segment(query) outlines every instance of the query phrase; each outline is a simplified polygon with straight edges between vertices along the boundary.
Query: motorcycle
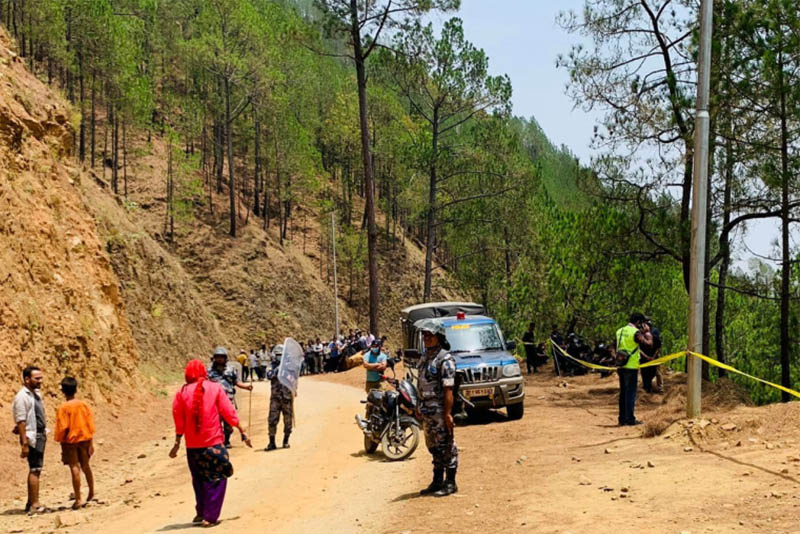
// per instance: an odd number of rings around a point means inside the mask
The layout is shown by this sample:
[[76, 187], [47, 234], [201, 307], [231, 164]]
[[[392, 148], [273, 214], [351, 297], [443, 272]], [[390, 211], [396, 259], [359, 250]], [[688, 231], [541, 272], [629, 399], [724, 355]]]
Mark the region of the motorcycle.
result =
[[[401, 380], [383, 375], [382, 380], [393, 386], [394, 390], [384, 391], [373, 389], [368, 393], [367, 400], [360, 402], [367, 405], [367, 420], [356, 414], [356, 422], [364, 435], [364, 449], [369, 454], [374, 453], [380, 444], [383, 453], [389, 460], [396, 461], [408, 458], [416, 449], [419, 443], [420, 424], [415, 415], [418, 403], [418, 391], [409, 378]], [[389, 367], [394, 375], [394, 361], [389, 359]]]

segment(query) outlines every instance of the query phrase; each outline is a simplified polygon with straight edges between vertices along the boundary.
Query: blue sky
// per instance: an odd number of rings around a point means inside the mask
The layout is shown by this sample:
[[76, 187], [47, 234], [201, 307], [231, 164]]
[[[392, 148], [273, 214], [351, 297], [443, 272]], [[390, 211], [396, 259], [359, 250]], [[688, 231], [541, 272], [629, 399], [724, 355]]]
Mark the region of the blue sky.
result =
[[[511, 77], [514, 89], [513, 102], [515, 115], [536, 118], [550, 139], [557, 145], [565, 144], [588, 165], [590, 156], [589, 143], [597, 114], [590, 115], [578, 109], [573, 110], [573, 103], [564, 91], [568, 78], [567, 71], [554, 67], [558, 53], [566, 53], [576, 41], [575, 36], [568, 34], [555, 23], [558, 11], [571, 9], [580, 10], [584, 0], [462, 0], [462, 7], [457, 16], [462, 19], [467, 38], [477, 46], [484, 49], [489, 57], [492, 74], [507, 74]], [[448, 14], [437, 18], [444, 20], [454, 15]]]

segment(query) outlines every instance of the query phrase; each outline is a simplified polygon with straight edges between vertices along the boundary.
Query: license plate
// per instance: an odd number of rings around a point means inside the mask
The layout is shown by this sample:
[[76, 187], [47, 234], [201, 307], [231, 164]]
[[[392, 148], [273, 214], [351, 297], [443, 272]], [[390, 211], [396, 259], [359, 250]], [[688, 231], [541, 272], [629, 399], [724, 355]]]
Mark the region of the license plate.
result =
[[477, 389], [464, 390], [464, 395], [469, 398], [476, 397], [489, 396], [489, 397], [493, 396], [494, 388], [479, 388]]

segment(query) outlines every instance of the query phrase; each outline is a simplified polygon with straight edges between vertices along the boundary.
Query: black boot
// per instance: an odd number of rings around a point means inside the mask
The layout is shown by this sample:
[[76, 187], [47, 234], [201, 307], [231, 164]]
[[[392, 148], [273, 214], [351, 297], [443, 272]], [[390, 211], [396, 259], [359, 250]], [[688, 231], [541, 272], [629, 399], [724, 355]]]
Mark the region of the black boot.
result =
[[442, 489], [443, 484], [444, 474], [444, 470], [440, 468], [434, 468], [433, 473], [433, 479], [430, 485], [426, 488], [420, 491], [420, 495], [427, 495], [432, 494]]
[[456, 493], [458, 490], [456, 483], [456, 469], [449, 469], [448, 467], [447, 472], [446, 480], [440, 489], [433, 494], [437, 497], [442, 497], [450, 495]]
[[288, 433], [284, 435], [283, 442], [283, 448], [288, 448], [290, 447], [289, 442], [290, 433]]
[[271, 451], [277, 449], [276, 445], [275, 438], [274, 436], [270, 436], [269, 441], [269, 443], [265, 450], [267, 451]]

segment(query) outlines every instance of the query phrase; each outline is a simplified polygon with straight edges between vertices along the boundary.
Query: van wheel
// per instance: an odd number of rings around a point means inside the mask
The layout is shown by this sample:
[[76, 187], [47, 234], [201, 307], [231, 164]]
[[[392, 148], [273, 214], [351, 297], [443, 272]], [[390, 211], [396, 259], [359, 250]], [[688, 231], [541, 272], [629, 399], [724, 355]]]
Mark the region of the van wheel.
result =
[[524, 403], [520, 401], [520, 403], [509, 405], [506, 408], [509, 421], [510, 420], [517, 420], [522, 419], [524, 412]]

